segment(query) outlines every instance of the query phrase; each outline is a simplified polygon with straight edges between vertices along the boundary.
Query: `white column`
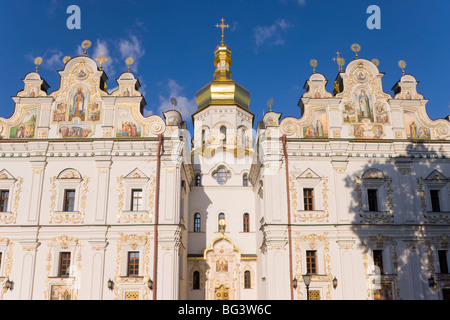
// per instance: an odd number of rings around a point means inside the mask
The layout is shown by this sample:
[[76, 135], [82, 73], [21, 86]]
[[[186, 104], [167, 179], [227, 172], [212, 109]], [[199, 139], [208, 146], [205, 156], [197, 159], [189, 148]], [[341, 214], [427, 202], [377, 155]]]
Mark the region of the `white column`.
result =
[[23, 250], [23, 257], [21, 267], [20, 289], [19, 296], [19, 300], [31, 300], [33, 297], [34, 273], [35, 273], [36, 252], [38, 247], [41, 243], [34, 241], [24, 241], [20, 243]]
[[31, 162], [32, 168], [32, 172], [30, 191], [30, 200], [28, 208], [28, 214], [27, 223], [38, 223], [41, 202], [43, 189], [43, 183], [44, 173], [47, 162], [43, 161], [41, 162]]
[[92, 249], [92, 256], [91, 261], [92, 261], [90, 273], [91, 277], [90, 282], [90, 300], [101, 300], [103, 297], [103, 290], [106, 286], [106, 282], [104, 278], [105, 252], [106, 247], [108, 243], [104, 241], [88, 241]]

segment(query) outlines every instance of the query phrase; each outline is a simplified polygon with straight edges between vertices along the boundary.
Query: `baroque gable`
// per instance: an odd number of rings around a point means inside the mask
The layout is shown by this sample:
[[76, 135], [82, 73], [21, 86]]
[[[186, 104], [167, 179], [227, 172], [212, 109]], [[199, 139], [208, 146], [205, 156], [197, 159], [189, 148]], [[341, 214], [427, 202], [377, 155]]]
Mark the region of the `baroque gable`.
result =
[[280, 132], [292, 137], [312, 139], [317, 138], [342, 138], [371, 140], [388, 139], [435, 140], [450, 140], [450, 122], [444, 119], [432, 120], [427, 115], [425, 106], [427, 102], [417, 91], [417, 81], [412, 75], [404, 75], [397, 84], [393, 87], [394, 97], [383, 91], [382, 80], [383, 74], [373, 62], [363, 59], [355, 59], [348, 64], [344, 72], [339, 73], [334, 84], [334, 96], [325, 89], [327, 81], [322, 74], [314, 73], [305, 84], [305, 91], [298, 104], [302, 114], [301, 118], [287, 117], [280, 122]]
[[85, 56], [73, 57], [66, 63], [63, 71], [59, 71], [60, 79], [60, 88], [51, 93], [47, 93], [49, 86], [37, 72], [31, 72], [24, 79], [24, 90], [18, 92], [17, 96], [13, 98], [15, 105], [14, 114], [8, 119], [0, 118], [0, 134], [2, 139], [29, 139], [42, 138], [59, 139], [112, 138], [129, 138], [154, 137], [164, 132], [166, 127], [165, 122], [162, 118], [156, 115], [144, 117], [142, 112], [146, 102], [139, 90], [141, 83], [129, 72], [125, 72], [117, 79], [118, 87], [110, 94], [106, 89], [107, 76], [97, 65], [93, 59]]

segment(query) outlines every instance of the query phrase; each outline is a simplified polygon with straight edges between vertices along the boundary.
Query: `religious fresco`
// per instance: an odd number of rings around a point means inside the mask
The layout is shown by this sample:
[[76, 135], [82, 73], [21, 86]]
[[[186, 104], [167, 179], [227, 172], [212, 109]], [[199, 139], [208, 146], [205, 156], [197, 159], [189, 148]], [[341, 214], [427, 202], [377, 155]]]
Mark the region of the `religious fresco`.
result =
[[85, 121], [87, 104], [88, 102], [88, 96], [86, 90], [83, 86], [79, 86], [75, 88], [74, 92], [70, 97], [69, 120], [70, 122], [73, 118], [78, 117], [81, 121]]
[[353, 127], [353, 134], [355, 138], [372, 139], [380, 139], [383, 134], [383, 126], [379, 124], [372, 124], [368, 122], [370, 121], [366, 121], [362, 124], [355, 124]]
[[63, 285], [52, 285], [51, 288], [51, 295], [50, 300], [72, 300], [72, 290], [71, 286]]
[[382, 283], [379, 289], [373, 289], [373, 299], [376, 300], [393, 300], [393, 298], [392, 285], [388, 283]]
[[53, 113], [53, 121], [56, 122], [62, 122], [66, 121], [67, 105], [66, 103], [62, 102], [58, 103], [57, 103], [56, 107]]
[[101, 109], [98, 102], [93, 102], [89, 104], [88, 111], [88, 121], [94, 121], [92, 122], [100, 121], [100, 117]]
[[309, 126], [305, 126], [303, 129], [304, 137], [311, 138], [327, 138], [328, 136], [327, 114], [325, 110], [317, 110], [314, 115], [313, 120]]
[[[387, 103], [382, 100], [373, 101], [372, 94], [370, 94], [369, 89], [363, 86], [355, 90], [353, 94], [352, 102], [345, 102], [342, 113], [342, 121], [347, 124], [351, 124], [351, 128], [350, 130], [355, 138], [368, 139], [380, 139], [384, 132], [383, 125], [391, 123], [390, 122], [389, 112], [386, 107]], [[368, 76], [364, 71], [360, 71], [355, 74], [355, 79], [362, 82], [366, 81]]]
[[352, 123], [356, 122], [356, 110], [354, 106], [350, 103], [349, 103], [344, 106], [343, 117], [343, 122], [346, 123]]
[[173, 116], [174, 117], [170, 117], [168, 120], [168, 124], [167, 122], [168, 125], [176, 126], [178, 125], [178, 121], [177, 117]]
[[406, 134], [408, 138], [417, 139], [429, 139], [431, 138], [430, 131], [429, 129], [425, 127], [419, 122], [415, 113], [407, 111], [405, 111], [404, 114], [404, 123], [406, 131]]
[[219, 258], [216, 262], [216, 272], [227, 272], [228, 270], [228, 262], [227, 260], [223, 258]]
[[141, 137], [142, 131], [142, 127], [136, 123], [134, 119], [131, 114], [131, 110], [128, 108], [119, 107], [117, 110], [118, 115], [116, 125], [116, 137]]
[[63, 124], [59, 125], [59, 127], [58, 131], [60, 134], [62, 138], [84, 138], [88, 137], [92, 134], [93, 130], [93, 126], [89, 124], [79, 124], [78, 120], [75, 120], [73, 124]]
[[33, 109], [28, 109], [24, 111], [24, 115], [20, 123], [17, 125], [10, 128], [10, 138], [34, 138], [35, 134], [36, 126], [37, 112], [37, 108]]
[[358, 90], [357, 91], [355, 95], [356, 107], [357, 105], [356, 110], [357, 118], [358, 122], [362, 122], [363, 119], [368, 119], [373, 122], [374, 122], [374, 116], [373, 109], [372, 100], [369, 94], [368, 93], [367, 89], [363, 88], [362, 88]]
[[378, 123], [382, 124], [386, 124], [390, 123], [389, 119], [389, 115], [384, 104], [381, 103], [377, 103], [375, 107], [375, 122]]

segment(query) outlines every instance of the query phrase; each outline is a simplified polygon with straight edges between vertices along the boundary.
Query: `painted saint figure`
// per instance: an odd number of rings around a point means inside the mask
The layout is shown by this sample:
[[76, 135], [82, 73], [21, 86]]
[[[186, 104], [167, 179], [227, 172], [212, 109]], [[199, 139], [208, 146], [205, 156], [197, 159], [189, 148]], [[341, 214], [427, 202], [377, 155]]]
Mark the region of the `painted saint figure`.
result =
[[316, 130], [315, 135], [321, 137], [323, 137], [324, 133], [323, 131], [323, 127], [320, 121], [318, 119], [316, 122]]
[[77, 90], [77, 91], [73, 98], [72, 113], [72, 117], [77, 117], [75, 116], [83, 117], [84, 113], [85, 96], [81, 87], [80, 86]]
[[369, 98], [365, 90], [361, 90], [360, 94], [358, 97], [358, 102], [360, 110], [360, 118], [363, 119], [368, 118], [366, 119], [371, 119], [372, 117], [370, 107]]

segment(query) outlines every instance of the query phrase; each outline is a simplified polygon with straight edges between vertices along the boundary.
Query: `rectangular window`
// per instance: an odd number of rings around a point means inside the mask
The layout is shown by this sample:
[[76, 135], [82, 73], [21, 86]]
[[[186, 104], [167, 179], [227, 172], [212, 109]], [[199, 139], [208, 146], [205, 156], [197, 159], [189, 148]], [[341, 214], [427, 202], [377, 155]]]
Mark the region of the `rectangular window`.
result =
[[7, 212], [8, 208], [9, 194], [9, 190], [0, 190], [0, 212]]
[[71, 212], [75, 211], [75, 190], [69, 189], [71, 190], [68, 189], [64, 190], [64, 204], [63, 211], [67, 212]]
[[69, 277], [69, 270], [71, 257], [71, 253], [69, 252], [61, 252], [60, 255], [59, 275], [59, 277]]
[[305, 188], [303, 189], [304, 205], [304, 210], [306, 211], [310, 211], [314, 210], [314, 200], [313, 189], [311, 188]]
[[377, 193], [377, 189], [369, 189], [367, 190], [368, 194], [368, 199], [369, 211], [378, 211], [378, 204]]
[[306, 255], [307, 273], [310, 274], [317, 274], [316, 251], [314, 250], [310, 250], [312, 251], [306, 251]]
[[127, 276], [131, 277], [135, 276], [139, 276], [139, 252], [129, 252], [128, 255], [128, 267]]
[[440, 208], [439, 194], [439, 190], [430, 190], [431, 203], [432, 207], [432, 211], [435, 212], [439, 212], [441, 211]]
[[445, 250], [438, 250], [439, 263], [440, 269], [440, 273], [447, 274], [449, 273], [448, 270], [447, 255], [447, 251]]
[[383, 265], [383, 261], [382, 252], [384, 251], [380, 250], [373, 250], [373, 255], [374, 265], [378, 267], [380, 271], [380, 274], [384, 274]]
[[143, 209], [143, 202], [142, 189], [133, 189], [132, 192], [131, 211], [142, 211]]

